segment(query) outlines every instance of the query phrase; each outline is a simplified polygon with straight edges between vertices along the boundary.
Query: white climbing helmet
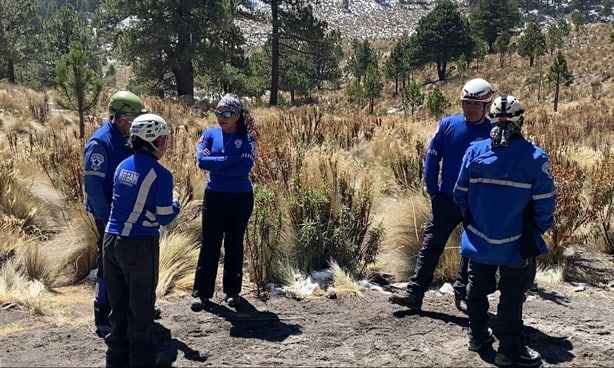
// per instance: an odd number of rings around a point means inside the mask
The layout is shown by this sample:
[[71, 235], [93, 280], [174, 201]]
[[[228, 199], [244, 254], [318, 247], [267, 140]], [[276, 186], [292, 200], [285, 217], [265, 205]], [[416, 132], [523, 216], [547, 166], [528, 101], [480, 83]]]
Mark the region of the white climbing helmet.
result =
[[164, 119], [158, 115], [149, 113], [136, 117], [131, 124], [130, 133], [131, 138], [133, 137], [137, 137], [149, 143], [157, 150], [166, 142], [166, 138], [170, 133], [168, 125]]
[[492, 101], [493, 96], [494, 92], [490, 84], [486, 80], [479, 78], [468, 80], [463, 87], [461, 91], [460, 98], [461, 101], [465, 100], [478, 101], [486, 103]]

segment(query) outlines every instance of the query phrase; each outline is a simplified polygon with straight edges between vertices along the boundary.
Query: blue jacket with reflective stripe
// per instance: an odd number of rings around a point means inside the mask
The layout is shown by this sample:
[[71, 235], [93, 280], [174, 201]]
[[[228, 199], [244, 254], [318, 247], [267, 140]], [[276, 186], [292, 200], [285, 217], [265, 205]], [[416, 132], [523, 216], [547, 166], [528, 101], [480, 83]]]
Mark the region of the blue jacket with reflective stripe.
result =
[[[458, 175], [463, 155], [471, 142], [482, 140], [490, 137], [490, 131], [492, 127], [490, 120], [486, 119], [483, 123], [477, 124], [468, 124], [463, 114], [458, 114], [442, 119], [438, 126], [439, 127], [430, 141], [425, 159], [424, 170], [424, 175], [427, 193], [431, 195], [441, 192], [450, 195], [452, 194]], [[441, 182], [440, 179], [440, 170], [441, 172]]]
[[173, 175], [159, 163], [153, 155], [142, 153], [136, 153], [120, 163], [115, 173], [111, 214], [105, 232], [125, 236], [159, 236], [159, 226], [169, 224], [179, 212], [179, 203], [173, 200]]
[[523, 232], [523, 210], [530, 201], [534, 201], [534, 223], [536, 230], [531, 234], [541, 253], [547, 253], [547, 248], [541, 235], [553, 225], [553, 217], [555, 210], [555, 186], [548, 157], [543, 150], [521, 137], [515, 137], [510, 141], [509, 146], [493, 148], [490, 139], [474, 143], [466, 151], [454, 192], [454, 198], [466, 219], [470, 219], [463, 232], [461, 243], [461, 252], [463, 256], [480, 263], [499, 265], [514, 265], [523, 261], [520, 251], [521, 236]]
[[86, 144], [84, 150], [84, 173], [83, 182], [86, 198], [85, 205], [87, 211], [91, 213], [95, 219], [107, 221], [109, 217], [113, 190], [113, 176], [116, 168], [119, 163], [130, 155], [131, 151], [125, 139], [119, 129], [112, 124], [110, 120], [107, 120], [102, 127], [96, 130]]

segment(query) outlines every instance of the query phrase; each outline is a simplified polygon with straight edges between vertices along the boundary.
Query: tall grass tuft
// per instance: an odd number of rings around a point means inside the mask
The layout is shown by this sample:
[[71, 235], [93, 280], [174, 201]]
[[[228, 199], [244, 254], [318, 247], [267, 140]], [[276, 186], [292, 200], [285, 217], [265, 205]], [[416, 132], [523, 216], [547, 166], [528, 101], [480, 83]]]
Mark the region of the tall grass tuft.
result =
[[163, 297], [175, 289], [183, 290], [187, 290], [191, 289], [197, 261], [199, 253], [199, 243], [194, 238], [178, 233], [174, 233], [161, 237], [160, 242], [159, 279], [155, 294], [159, 297]]

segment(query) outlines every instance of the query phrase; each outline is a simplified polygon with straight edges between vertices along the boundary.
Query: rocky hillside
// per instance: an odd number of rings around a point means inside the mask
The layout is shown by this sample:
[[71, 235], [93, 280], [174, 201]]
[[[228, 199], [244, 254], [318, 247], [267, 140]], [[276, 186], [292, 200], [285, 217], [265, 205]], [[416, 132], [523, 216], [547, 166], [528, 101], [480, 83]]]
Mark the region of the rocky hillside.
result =
[[[410, 34], [416, 26], [420, 18], [432, 9], [433, 1], [429, 0], [411, 1], [403, 0], [321, 0], [314, 7], [315, 14], [321, 19], [327, 21], [331, 29], [339, 29], [344, 38], [392, 39], [400, 36], [405, 33]], [[244, 29], [248, 45], [253, 46], [263, 44], [270, 30], [269, 25], [253, 20], [243, 20], [238, 23]], [[265, 16], [270, 13], [268, 6], [260, 1], [251, 1], [249, 8], [244, 9], [248, 12]]]

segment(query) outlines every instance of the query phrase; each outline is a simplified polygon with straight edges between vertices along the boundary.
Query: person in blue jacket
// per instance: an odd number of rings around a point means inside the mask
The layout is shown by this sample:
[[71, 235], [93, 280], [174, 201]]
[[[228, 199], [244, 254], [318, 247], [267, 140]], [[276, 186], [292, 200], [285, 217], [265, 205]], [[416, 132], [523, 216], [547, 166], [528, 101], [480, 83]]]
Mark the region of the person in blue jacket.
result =
[[105, 340], [107, 345], [106, 362], [109, 367], [128, 365], [134, 367], [149, 367], [154, 365], [156, 356], [153, 345], [152, 332], [154, 317], [155, 292], [158, 280], [160, 227], [168, 224], [179, 214], [180, 206], [176, 194], [173, 189], [173, 175], [157, 161], [167, 152], [169, 140], [169, 127], [162, 117], [154, 114], [143, 114], [133, 120], [130, 130], [130, 142], [134, 153], [119, 164], [115, 172], [111, 210], [105, 232], [103, 245], [104, 267], [104, 275], [111, 312], [109, 318], [111, 329]]
[[98, 336], [103, 337], [110, 331], [108, 316], [110, 309], [107, 299], [103, 275], [102, 246], [104, 231], [110, 214], [113, 182], [113, 175], [118, 164], [130, 155], [131, 151], [127, 139], [129, 133], [131, 121], [142, 112], [144, 106], [140, 98], [131, 92], [127, 91], [119, 91], [111, 96], [108, 108], [111, 117], [102, 126], [94, 132], [87, 142], [84, 149], [84, 171], [83, 182], [86, 199], [85, 204], [86, 210], [93, 216], [98, 234], [96, 260], [97, 269], [96, 280], [96, 289], [94, 297], [94, 320]]
[[541, 355], [523, 343], [522, 334], [523, 327], [522, 310], [526, 292], [532, 283], [536, 270], [535, 256], [548, 252], [542, 234], [553, 225], [555, 208], [555, 186], [549, 161], [545, 152], [525, 139], [521, 133], [524, 112], [518, 99], [509, 95], [502, 95], [495, 100], [490, 111], [490, 118], [494, 126], [491, 132], [491, 138], [471, 145], [465, 154], [454, 192], [454, 199], [462, 211], [464, 228], [461, 243], [461, 254], [469, 260], [468, 308], [469, 326], [469, 351], [479, 351], [483, 345], [494, 342], [492, 330], [488, 326], [488, 313], [489, 305], [487, 295], [497, 289], [496, 272], [500, 275], [498, 287], [501, 292], [497, 312], [500, 343], [494, 363], [499, 366], [518, 366], [531, 367], [541, 365]]
[[199, 140], [196, 155], [198, 167], [209, 172], [209, 177], [205, 188], [204, 201], [202, 211], [202, 241], [194, 281], [191, 306], [193, 311], [199, 311], [211, 306], [211, 298], [213, 297], [222, 241], [224, 245], [223, 290], [226, 296], [225, 302], [230, 306], [235, 306], [242, 301], [240, 295], [242, 284], [243, 247], [244, 235], [254, 204], [253, 188], [249, 176], [254, 163], [256, 148], [256, 133], [253, 119], [236, 94], [225, 94], [216, 107], [216, 114], [218, 125], [205, 130]]
[[[425, 227], [422, 246], [417, 257], [414, 272], [409, 281], [406, 291], [393, 294], [389, 297], [390, 302], [404, 306], [417, 311], [421, 311], [424, 295], [430, 285], [441, 255], [452, 232], [462, 221], [462, 215], [452, 196], [464, 152], [471, 142], [488, 138], [492, 127], [490, 122], [486, 117], [494, 92], [489, 83], [483, 79], [478, 78], [467, 81], [461, 90], [460, 99], [462, 113], [447, 117], [440, 121], [438, 128], [429, 144], [425, 159], [424, 172], [427, 193], [430, 197], [432, 210], [429, 220]], [[454, 285], [455, 305], [459, 311], [466, 313], [467, 261], [462, 256]]]

